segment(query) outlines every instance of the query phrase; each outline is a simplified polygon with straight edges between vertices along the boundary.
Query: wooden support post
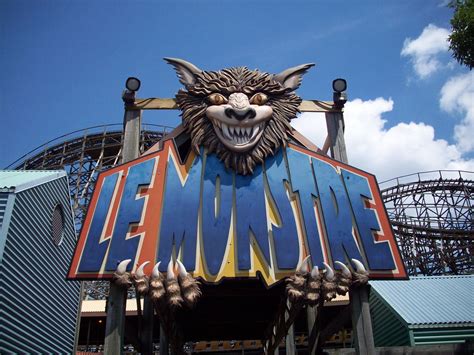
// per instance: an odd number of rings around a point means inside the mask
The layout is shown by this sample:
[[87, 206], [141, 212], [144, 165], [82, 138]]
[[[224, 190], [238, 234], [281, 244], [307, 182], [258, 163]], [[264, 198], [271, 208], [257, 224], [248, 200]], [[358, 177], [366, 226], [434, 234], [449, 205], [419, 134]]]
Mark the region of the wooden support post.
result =
[[124, 123], [122, 161], [123, 164], [131, 160], [138, 158], [140, 154], [140, 149], [141, 119], [141, 110], [127, 110], [127, 108], [125, 112]]
[[[110, 282], [110, 286], [107, 307], [106, 332], [104, 346], [104, 355], [113, 355], [122, 354], [123, 348], [123, 343], [125, 324], [125, 312], [127, 293], [126, 289], [118, 286], [114, 282]], [[137, 158], [140, 154], [139, 147], [141, 128], [141, 110], [131, 110], [127, 109], [135, 100], [135, 92], [125, 91], [123, 97], [125, 104], [125, 110], [123, 126], [124, 133], [123, 137], [122, 164]]]
[[153, 337], [154, 315], [154, 310], [153, 303], [150, 297], [147, 294], [144, 298], [143, 314], [142, 331], [140, 338], [141, 346], [141, 352], [145, 355], [149, 355], [153, 354]]
[[125, 314], [126, 296], [127, 294], [126, 289], [120, 287], [114, 283], [110, 282], [109, 296], [107, 302], [107, 309], [106, 330], [104, 346], [104, 355], [113, 355], [122, 354], [123, 346], [123, 336], [125, 321]]
[[163, 326], [160, 321], [160, 355], [169, 355], [169, 345], [167, 337], [165, 331], [164, 326]]
[[368, 298], [370, 290], [370, 285], [365, 285], [360, 287], [356, 287], [351, 290], [350, 294], [352, 317], [353, 331], [356, 335], [356, 348], [357, 354], [375, 355], [375, 347], [374, 343], [370, 313], [370, 308]]
[[344, 138], [344, 121], [342, 112], [327, 112], [326, 115], [326, 122], [327, 126], [331, 157], [335, 159], [344, 163], [348, 162]]
[[296, 353], [295, 341], [294, 332], [294, 325], [291, 325], [286, 336], [285, 342], [286, 350], [286, 355], [295, 355]]
[[316, 321], [318, 313], [318, 306], [309, 306], [308, 304], [307, 309], [307, 315], [308, 337], [308, 352], [310, 355], [314, 355], [315, 354], [316, 346], [315, 342], [311, 342], [311, 336], [315, 330], [316, 329], [313, 328], [317, 326]]
[[[294, 331], [294, 327], [293, 322], [292, 322], [287, 331], [285, 339], [286, 355], [295, 355], [295, 346]], [[291, 304], [288, 299], [287, 302], [287, 306], [285, 311], [284, 320], [285, 318], [285, 323], [287, 323], [290, 317], [289, 311], [287, 310], [291, 309]]]
[[[353, 331], [356, 337], [356, 346], [357, 354], [371, 355], [375, 353], [375, 348], [372, 330], [372, 326], [370, 314], [370, 308], [368, 298], [370, 287], [368, 284], [351, 289], [350, 296], [351, 307], [353, 327]], [[347, 164], [348, 162], [344, 138], [344, 124], [343, 113], [342, 112], [327, 112], [326, 115], [327, 130], [330, 143], [330, 150], [332, 158]]]

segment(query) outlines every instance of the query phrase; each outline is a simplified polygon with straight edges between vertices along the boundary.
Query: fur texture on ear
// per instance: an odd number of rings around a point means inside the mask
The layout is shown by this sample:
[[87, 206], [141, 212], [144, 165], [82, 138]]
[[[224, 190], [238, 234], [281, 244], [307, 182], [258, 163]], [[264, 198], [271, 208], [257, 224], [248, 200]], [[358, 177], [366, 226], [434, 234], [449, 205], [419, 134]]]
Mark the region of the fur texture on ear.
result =
[[196, 75], [202, 73], [202, 70], [197, 67], [191, 63], [181, 59], [175, 58], [163, 58], [167, 63], [173, 66], [176, 72], [180, 82], [186, 87], [190, 86], [194, 84], [196, 80]]
[[288, 89], [294, 90], [298, 88], [301, 83], [302, 77], [309, 69], [315, 65], [314, 63], [307, 63], [309, 64], [304, 64], [294, 67], [285, 70], [278, 74], [274, 75], [273, 80], [280, 82], [282, 86]]

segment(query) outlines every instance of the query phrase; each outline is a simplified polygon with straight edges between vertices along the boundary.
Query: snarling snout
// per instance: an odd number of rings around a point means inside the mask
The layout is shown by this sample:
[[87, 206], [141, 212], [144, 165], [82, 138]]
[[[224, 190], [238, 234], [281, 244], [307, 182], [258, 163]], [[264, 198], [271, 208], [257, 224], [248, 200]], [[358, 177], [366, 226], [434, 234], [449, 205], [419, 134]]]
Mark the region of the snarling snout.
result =
[[222, 143], [229, 149], [236, 152], [244, 152], [251, 149], [257, 144], [263, 133], [267, 121], [271, 118], [273, 111], [271, 107], [267, 105], [256, 105], [249, 102], [247, 95], [240, 93], [234, 93], [230, 95], [227, 103], [219, 105], [211, 105], [206, 110], [206, 116], [212, 123], [217, 136]]

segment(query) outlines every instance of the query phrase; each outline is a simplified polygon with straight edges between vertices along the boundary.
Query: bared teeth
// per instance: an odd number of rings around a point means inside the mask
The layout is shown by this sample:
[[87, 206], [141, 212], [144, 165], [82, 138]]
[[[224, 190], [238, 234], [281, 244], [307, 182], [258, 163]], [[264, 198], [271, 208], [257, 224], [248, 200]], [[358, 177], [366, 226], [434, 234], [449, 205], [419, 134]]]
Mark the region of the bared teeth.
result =
[[222, 131], [226, 137], [230, 138], [232, 137], [229, 131], [228, 126], [224, 123], [222, 123]]
[[234, 125], [229, 125], [220, 121], [216, 120], [215, 125], [219, 127], [226, 139], [231, 140], [235, 144], [245, 144], [258, 135], [260, 131], [264, 129], [265, 123], [258, 124], [252, 127], [241, 127], [237, 125], [233, 126]]

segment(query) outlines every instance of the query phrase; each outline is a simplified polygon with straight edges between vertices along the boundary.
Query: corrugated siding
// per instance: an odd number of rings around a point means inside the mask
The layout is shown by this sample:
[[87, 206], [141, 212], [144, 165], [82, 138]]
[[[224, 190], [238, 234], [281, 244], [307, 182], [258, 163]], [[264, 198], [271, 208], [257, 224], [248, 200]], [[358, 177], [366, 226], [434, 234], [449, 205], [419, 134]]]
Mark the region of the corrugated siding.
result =
[[8, 193], [4, 193], [0, 192], [0, 230], [1, 230], [3, 222], [5, 211], [8, 199]]
[[429, 345], [433, 344], [454, 343], [465, 343], [467, 339], [474, 340], [474, 326], [469, 328], [462, 327], [444, 328], [427, 328], [413, 329], [413, 334], [415, 345]]
[[406, 326], [394, 313], [389, 307], [373, 289], [370, 295], [370, 307], [373, 329], [374, 341], [376, 347], [391, 346], [406, 346], [410, 345], [410, 340], [408, 328]]
[[447, 276], [413, 277], [406, 281], [371, 281], [372, 288], [404, 319], [406, 323], [411, 325], [418, 324], [422, 325], [433, 324], [444, 324], [449, 327], [452, 324], [464, 324], [468, 326], [474, 322], [474, 299], [473, 295], [474, 285], [474, 275], [464, 275], [460, 276]]
[[[64, 177], [24, 191], [17, 194], [9, 226], [2, 263], [0, 267], [0, 353], [71, 353], [74, 345], [75, 328], [79, 297], [79, 282], [67, 282], [65, 278], [75, 243], [74, 225], [69, 202], [67, 179]], [[62, 204], [65, 223], [65, 236], [59, 247], [52, 243], [51, 228], [51, 217], [54, 207], [58, 202]]]

